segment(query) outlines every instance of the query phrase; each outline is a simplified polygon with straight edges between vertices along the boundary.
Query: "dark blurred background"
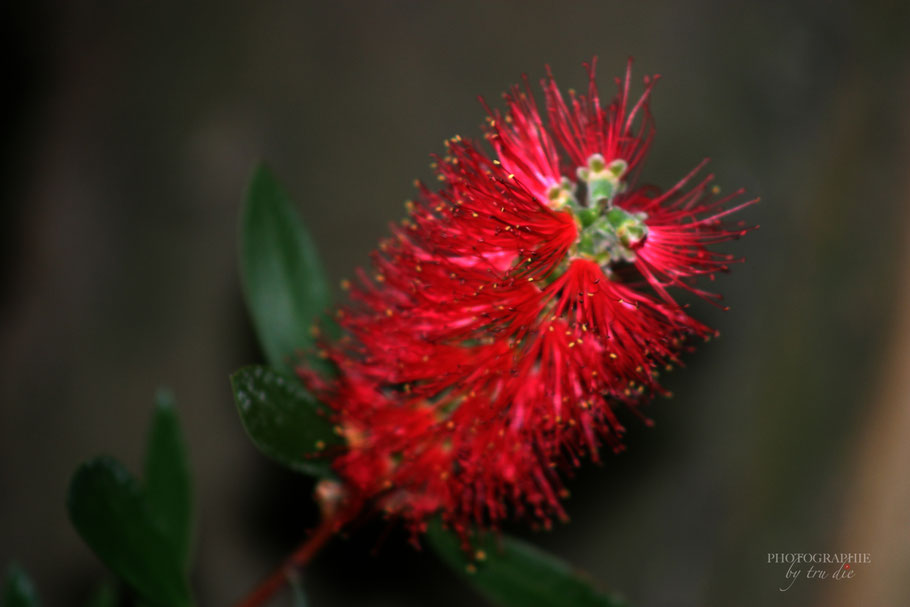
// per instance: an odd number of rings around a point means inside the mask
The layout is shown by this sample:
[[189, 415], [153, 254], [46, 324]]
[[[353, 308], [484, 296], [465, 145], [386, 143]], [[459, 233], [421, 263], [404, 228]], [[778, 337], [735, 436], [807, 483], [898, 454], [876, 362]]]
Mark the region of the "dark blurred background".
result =
[[[250, 169], [264, 158], [287, 185], [320, 246], [333, 282], [353, 273], [413, 192], [411, 179], [429, 177], [428, 156], [450, 135], [477, 136], [484, 115], [475, 95], [493, 100], [525, 71], [536, 80], [549, 62], [563, 88], [585, 86], [581, 62], [597, 54], [605, 91], [633, 54], [636, 74], [662, 73], [652, 104], [659, 131], [643, 177], [668, 186], [706, 155], [726, 190], [743, 186], [764, 200], [741, 215], [762, 228], [728, 248], [749, 260], [712, 286], [725, 293], [732, 312], [696, 305], [695, 314], [723, 332], [666, 379], [677, 396], [649, 406], [656, 428], [632, 427], [626, 453], [585, 468], [571, 484], [570, 523], [545, 534], [522, 533], [586, 570], [602, 587], [621, 590], [635, 606], [720, 605], [910, 605], [910, 213], [910, 59], [906, 2], [501, 2], [212, 3], [18, 2], [0, 8], [6, 106], [2, 147], [2, 314], [0, 322], [0, 567], [14, 557], [32, 573], [48, 605], [77, 604], [105, 573], [66, 521], [63, 503], [68, 477], [80, 460], [101, 452], [113, 453], [138, 470], [154, 389], [166, 383], [180, 401], [199, 493], [195, 584], [201, 605], [224, 605], [238, 599], [283, 558], [315, 522], [308, 481], [282, 471], [255, 452], [236, 420], [227, 378], [232, 370], [259, 359], [236, 279], [236, 219]], [[312, 606], [463, 606], [479, 602], [427, 553], [414, 552], [402, 530], [376, 521], [328, 549], [304, 576]], [[802, 581], [780, 593], [786, 567], [766, 563], [768, 552], [870, 552], [873, 558], [851, 581]]]

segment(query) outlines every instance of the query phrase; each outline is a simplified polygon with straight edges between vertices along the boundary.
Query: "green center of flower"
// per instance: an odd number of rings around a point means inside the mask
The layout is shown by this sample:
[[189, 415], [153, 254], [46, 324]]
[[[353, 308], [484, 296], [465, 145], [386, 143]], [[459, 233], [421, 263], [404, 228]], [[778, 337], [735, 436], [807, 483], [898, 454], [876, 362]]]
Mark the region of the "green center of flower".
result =
[[547, 194], [552, 208], [569, 210], [575, 218], [578, 228], [578, 239], [570, 252], [570, 256], [591, 259], [605, 267], [612, 262], [626, 261], [631, 262], [635, 260], [634, 249], [646, 239], [648, 232], [645, 213], [631, 213], [614, 204], [614, 199], [625, 187], [624, 177], [629, 166], [622, 158], [606, 163], [602, 155], [595, 154], [588, 158], [587, 165], [577, 169], [578, 183], [574, 184], [565, 177], [559, 185], [552, 186]]

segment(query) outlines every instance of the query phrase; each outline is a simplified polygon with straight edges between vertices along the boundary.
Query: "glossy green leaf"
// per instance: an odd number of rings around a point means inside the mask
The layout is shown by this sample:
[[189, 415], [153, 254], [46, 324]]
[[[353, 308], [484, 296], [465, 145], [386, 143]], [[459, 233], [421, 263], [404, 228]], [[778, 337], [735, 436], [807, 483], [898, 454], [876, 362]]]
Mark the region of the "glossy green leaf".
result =
[[3, 592], [3, 607], [38, 607], [40, 603], [32, 581], [22, 568], [15, 564], [11, 564], [8, 569], [4, 583]]
[[146, 454], [144, 486], [148, 506], [156, 518], [162, 530], [175, 548], [175, 554], [184, 571], [189, 569], [189, 556], [192, 538], [192, 482], [188, 465], [185, 445], [175, 407], [173, 395], [164, 389], [157, 394]]
[[183, 568], [176, 557], [174, 545], [151, 511], [139, 484], [119, 462], [109, 457], [99, 457], [82, 464], [72, 478], [68, 493], [67, 508], [72, 523], [83, 539], [110, 570], [119, 576], [137, 592], [151, 607], [183, 607], [191, 605], [190, 591]]
[[427, 535], [430, 544], [444, 561], [461, 575], [464, 579], [493, 604], [502, 607], [629, 607], [625, 602], [597, 591], [585, 576], [560, 559], [526, 542], [503, 535], [487, 535], [474, 543], [474, 547], [479, 558], [469, 559], [462, 549], [458, 538], [436, 521], [430, 525]]
[[295, 471], [318, 476], [331, 476], [331, 470], [324, 454], [329, 447], [342, 444], [342, 440], [334, 431], [326, 410], [308, 393], [297, 380], [265, 366], [251, 366], [239, 370], [230, 377], [237, 408], [246, 431], [256, 446], [267, 455]]
[[[306, 351], [313, 343], [312, 326], [330, 305], [330, 294], [315, 245], [298, 216], [289, 197], [266, 168], [259, 167], [251, 180], [241, 220], [241, 277], [246, 300], [258, 338], [268, 361], [273, 366], [287, 370], [293, 366], [291, 357], [298, 351]], [[315, 366], [325, 369], [327, 364], [314, 356], [311, 361]]]

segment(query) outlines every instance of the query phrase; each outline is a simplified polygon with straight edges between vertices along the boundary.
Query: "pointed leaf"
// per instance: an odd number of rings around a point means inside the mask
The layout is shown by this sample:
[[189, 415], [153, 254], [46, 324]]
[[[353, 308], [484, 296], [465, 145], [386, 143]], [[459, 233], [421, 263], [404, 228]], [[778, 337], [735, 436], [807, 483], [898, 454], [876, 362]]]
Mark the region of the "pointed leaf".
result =
[[145, 495], [148, 505], [164, 533], [174, 546], [179, 563], [186, 572], [189, 567], [189, 556], [192, 537], [192, 483], [188, 466], [185, 445], [175, 407], [173, 395], [165, 390], [160, 390], [156, 397], [156, 404], [149, 435], [145, 466]]
[[628, 607], [626, 602], [599, 592], [578, 572], [574, 570], [564, 561], [526, 542], [503, 535], [499, 536], [489, 534], [474, 544], [476, 559], [469, 559], [462, 549], [460, 540], [452, 533], [444, 529], [437, 520], [429, 526], [427, 537], [430, 544], [444, 561], [454, 569], [491, 603], [503, 607]]
[[239, 370], [230, 376], [235, 400], [243, 424], [249, 436], [259, 449], [272, 458], [296, 471], [317, 476], [331, 476], [331, 469], [324, 453], [329, 447], [342, 444], [342, 440], [334, 431], [326, 411], [302, 386], [300, 382], [265, 366], [251, 366]]
[[37, 607], [41, 604], [30, 578], [23, 569], [14, 563], [9, 566], [4, 584], [3, 593], [3, 607]]
[[[289, 358], [297, 351], [304, 350], [313, 344], [312, 326], [330, 304], [330, 293], [315, 246], [294, 209], [291, 200], [268, 170], [261, 166], [255, 173], [250, 184], [241, 221], [241, 276], [246, 300], [258, 338], [268, 360], [273, 366], [287, 370], [293, 366]], [[313, 357], [312, 363], [319, 368], [326, 368], [325, 362]]]
[[160, 607], [185, 607], [191, 604], [189, 585], [182, 567], [176, 558], [174, 546], [149, 509], [139, 484], [119, 462], [109, 457], [99, 457], [82, 464], [73, 476], [68, 493], [67, 507], [71, 521], [81, 536], [106, 566], [137, 591], [148, 604]]

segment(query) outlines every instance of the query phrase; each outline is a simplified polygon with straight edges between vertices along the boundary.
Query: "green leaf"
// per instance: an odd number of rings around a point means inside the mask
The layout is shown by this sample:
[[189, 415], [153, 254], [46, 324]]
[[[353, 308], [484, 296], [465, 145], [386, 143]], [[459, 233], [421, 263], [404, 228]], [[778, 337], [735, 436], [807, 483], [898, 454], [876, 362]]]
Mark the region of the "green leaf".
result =
[[240, 369], [230, 377], [237, 408], [246, 431], [256, 446], [267, 455], [297, 472], [319, 476], [331, 476], [331, 469], [322, 452], [333, 445], [340, 445], [343, 441], [334, 431], [326, 411], [302, 386], [300, 382], [265, 366], [253, 366]]
[[67, 507], [71, 521], [80, 535], [107, 567], [137, 591], [149, 605], [164, 607], [185, 607], [191, 605], [190, 590], [183, 568], [175, 556], [175, 548], [149, 508], [139, 484], [119, 462], [109, 457], [99, 457], [82, 464], [73, 476], [68, 492]]
[[40, 604], [37, 594], [29, 577], [21, 567], [14, 563], [9, 566], [5, 580], [3, 592], [3, 600], [2, 605], [5, 607], [38, 607]]
[[[270, 365], [287, 370], [293, 368], [290, 358], [296, 351], [308, 349], [313, 343], [312, 326], [330, 304], [330, 293], [314, 243], [296, 213], [289, 197], [266, 168], [258, 167], [251, 181], [242, 214], [240, 270], [245, 297], [259, 341]], [[326, 369], [326, 362], [312, 356], [311, 364]]]
[[192, 485], [184, 442], [172, 394], [164, 389], [158, 391], [148, 442], [145, 465], [145, 496], [148, 506], [168, 539], [173, 544], [178, 561], [184, 571], [189, 570], [189, 557], [192, 538]]
[[430, 524], [427, 534], [428, 541], [444, 562], [453, 568], [490, 602], [501, 607], [628, 607], [626, 602], [599, 592], [578, 572], [572, 569], [566, 562], [523, 541], [503, 535], [486, 534], [474, 542], [476, 560], [469, 559], [462, 549], [459, 538], [443, 528], [438, 520]]

